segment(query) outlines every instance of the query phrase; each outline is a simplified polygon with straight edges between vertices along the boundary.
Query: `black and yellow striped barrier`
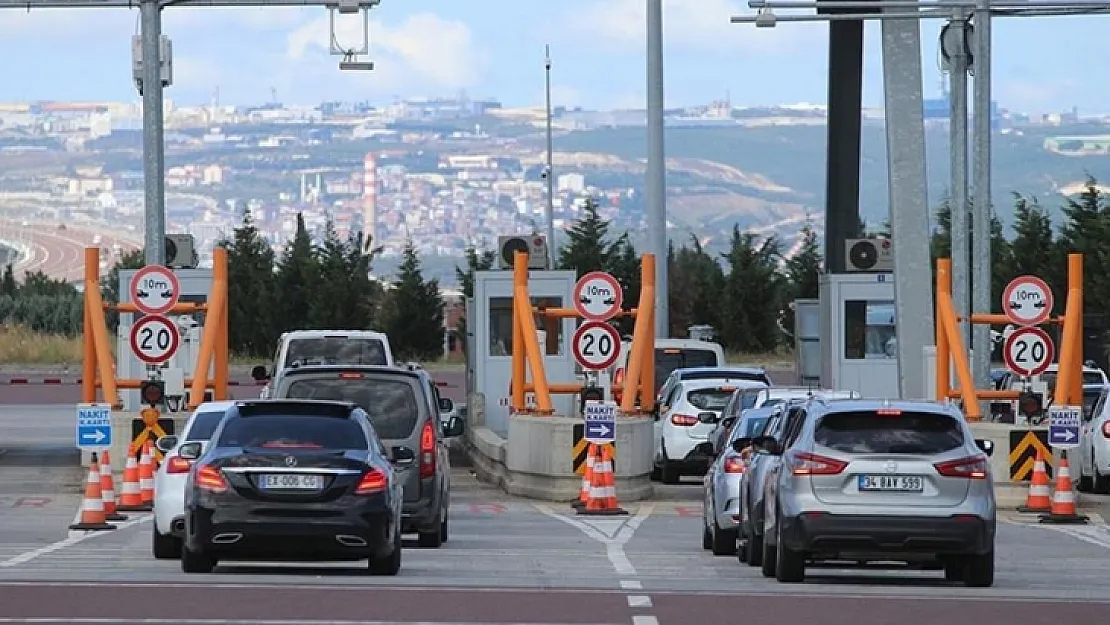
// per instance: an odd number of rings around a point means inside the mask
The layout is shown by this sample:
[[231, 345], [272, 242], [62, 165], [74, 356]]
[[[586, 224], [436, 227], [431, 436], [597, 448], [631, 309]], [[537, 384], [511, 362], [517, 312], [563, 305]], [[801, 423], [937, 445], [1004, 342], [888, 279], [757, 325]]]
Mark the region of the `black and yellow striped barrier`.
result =
[[[572, 457], [572, 464], [574, 472], [579, 475], [584, 475], [586, 464], [587, 454], [589, 446], [589, 442], [584, 435], [584, 424], [580, 423], [573, 426]], [[614, 443], [606, 444], [610, 449], [614, 471], [616, 466], [616, 449]]]
[[1010, 480], [1016, 482], [1031, 481], [1038, 450], [1042, 453], [1045, 460], [1045, 471], [1051, 479], [1053, 472], [1054, 459], [1053, 452], [1048, 443], [1048, 433], [1046, 428], [1037, 430], [1012, 430], [1009, 434], [1009, 456]]

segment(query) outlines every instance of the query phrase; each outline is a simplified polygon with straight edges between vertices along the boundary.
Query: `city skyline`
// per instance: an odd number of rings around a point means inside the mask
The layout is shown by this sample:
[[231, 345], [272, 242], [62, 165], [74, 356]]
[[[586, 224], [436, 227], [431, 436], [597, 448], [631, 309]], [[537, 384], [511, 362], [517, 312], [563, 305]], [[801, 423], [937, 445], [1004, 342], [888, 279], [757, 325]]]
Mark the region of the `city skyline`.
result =
[[[371, 56], [378, 69], [369, 73], [340, 73], [337, 57], [327, 55], [328, 14], [323, 8], [211, 9], [168, 8], [164, 13], [164, 32], [174, 40], [174, 82], [165, 97], [184, 106], [210, 102], [217, 87], [223, 104], [254, 104], [270, 101], [272, 92], [285, 104], [311, 104], [327, 100], [387, 102], [395, 98], [467, 92], [473, 97], [496, 97], [512, 108], [543, 103], [543, 47], [550, 42], [553, 56], [553, 97], [557, 105], [595, 109], [644, 107], [643, 0], [566, 0], [555, 5], [490, 0], [474, 5], [438, 0], [410, 3], [386, 0], [371, 13]], [[725, 0], [673, 0], [665, 4], [667, 106], [691, 105], [729, 97], [736, 106], [799, 102], [824, 103], [826, 96], [827, 27], [821, 24], [784, 24], [773, 30], [727, 23], [730, 15], [748, 11], [744, 2]], [[137, 26], [137, 10], [14, 10], [0, 11], [0, 51], [23, 62], [9, 66], [0, 89], [0, 100], [138, 100], [130, 75], [130, 38]], [[1020, 112], [1045, 113], [1078, 107], [1082, 112], [1103, 112], [1108, 87], [1083, 79], [1083, 59], [1110, 53], [1110, 44], [1099, 35], [1097, 18], [996, 19], [995, 32], [995, 99]], [[867, 25], [864, 105], [878, 108], [882, 103], [878, 24]], [[922, 23], [925, 97], [939, 95], [941, 82], [936, 42], [940, 21]], [[358, 44], [360, 21], [343, 19], [338, 37], [345, 46]], [[1049, 41], [1067, 38], [1069, 47], [1029, 46], [1030, 40]], [[598, 58], [607, 60], [600, 72]]]

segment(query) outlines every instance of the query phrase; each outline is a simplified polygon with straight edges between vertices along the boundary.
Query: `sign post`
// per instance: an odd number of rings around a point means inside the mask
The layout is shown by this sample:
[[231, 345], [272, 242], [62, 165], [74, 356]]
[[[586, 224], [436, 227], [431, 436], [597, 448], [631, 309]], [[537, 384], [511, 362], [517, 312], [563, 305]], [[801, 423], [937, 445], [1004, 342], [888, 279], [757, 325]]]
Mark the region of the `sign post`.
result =
[[1045, 371], [1055, 359], [1054, 345], [1047, 333], [1036, 327], [1023, 327], [1014, 331], [1005, 341], [1003, 351], [1004, 360], [1007, 368], [1016, 374], [1027, 377], [1039, 375]]
[[148, 364], [154, 365], [164, 362], [172, 357], [179, 347], [180, 341], [180, 335], [176, 324], [166, 317], [158, 314], [148, 314], [133, 325], [130, 335], [130, 346], [137, 358]]
[[615, 402], [587, 401], [584, 408], [585, 437], [589, 442], [597, 444], [608, 444], [615, 442], [615, 430], [617, 406]]
[[86, 451], [99, 451], [110, 448], [112, 444], [111, 406], [107, 404], [78, 404], [76, 408], [76, 448]]
[[1082, 409], [1075, 406], [1049, 407], [1049, 422], [1048, 439], [1051, 446], [1057, 449], [1074, 449], [1079, 447]]
[[1045, 281], [1038, 277], [1030, 275], [1018, 276], [1008, 284], [1003, 293], [1002, 300], [1003, 310], [1010, 322], [1016, 325], [1026, 327], [1042, 324], [1051, 316], [1054, 305], [1054, 297], [1052, 292]]
[[172, 270], [166, 267], [158, 265], [148, 265], [136, 271], [130, 282], [130, 290], [131, 300], [138, 310], [145, 315], [161, 315], [167, 313], [178, 304], [181, 290], [179, 280]]

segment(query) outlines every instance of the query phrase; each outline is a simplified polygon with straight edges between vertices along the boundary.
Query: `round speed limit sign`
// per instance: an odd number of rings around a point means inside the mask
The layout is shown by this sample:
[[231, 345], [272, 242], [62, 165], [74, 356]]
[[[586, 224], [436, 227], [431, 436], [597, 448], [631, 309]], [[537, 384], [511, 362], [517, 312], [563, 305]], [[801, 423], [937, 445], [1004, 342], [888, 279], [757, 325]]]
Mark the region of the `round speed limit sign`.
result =
[[1038, 327], [1025, 327], [1016, 330], [1006, 339], [1003, 350], [1004, 361], [1008, 369], [1021, 376], [1034, 376], [1043, 373], [1055, 359], [1054, 346], [1050, 336]]
[[133, 352], [137, 358], [148, 364], [159, 364], [171, 358], [178, 349], [180, 338], [177, 326], [169, 319], [160, 315], [147, 315], [138, 320], [133, 326], [130, 335], [130, 344]]
[[621, 343], [621, 338], [617, 329], [608, 323], [596, 321], [588, 321], [581, 324], [575, 332], [572, 339], [572, 349], [575, 359], [584, 369], [596, 371], [606, 369], [616, 362], [619, 354]]

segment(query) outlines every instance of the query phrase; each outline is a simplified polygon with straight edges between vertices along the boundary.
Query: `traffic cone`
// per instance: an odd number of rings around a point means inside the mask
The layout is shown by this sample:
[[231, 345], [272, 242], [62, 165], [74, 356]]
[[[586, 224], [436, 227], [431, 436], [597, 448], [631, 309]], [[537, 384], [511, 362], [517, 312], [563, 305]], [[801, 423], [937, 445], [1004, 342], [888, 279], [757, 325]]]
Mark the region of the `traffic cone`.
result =
[[1069, 466], [1065, 451], [1056, 470], [1056, 483], [1049, 513], [1040, 515], [1040, 523], [1059, 524], [1085, 524], [1089, 521], [1087, 516], [1078, 514], [1075, 494], [1072, 488]]
[[589, 443], [587, 452], [586, 463], [586, 467], [584, 473], [579, 497], [570, 504], [572, 508], [580, 508], [585, 506], [588, 502], [591, 483], [593, 475], [593, 471], [595, 463], [596, 443]]
[[107, 523], [104, 508], [103, 498], [100, 485], [101, 481], [100, 469], [98, 465], [97, 454], [93, 452], [92, 456], [79, 518], [79, 522], [69, 526], [69, 530], [78, 530], [95, 531], [116, 529], [115, 525]]
[[140, 491], [139, 474], [139, 469], [137, 461], [134, 455], [129, 455], [125, 465], [122, 487], [120, 498], [117, 510], [139, 512], [152, 510], [152, 506], [143, 504]]
[[104, 451], [101, 456], [101, 462], [99, 466], [100, 480], [100, 485], [105, 516], [106, 520], [111, 521], [123, 521], [128, 519], [128, 517], [117, 512], [116, 499], [113, 470], [111, 465], [110, 456], [108, 451]]
[[1017, 508], [1018, 512], [1029, 513], [1039, 513], [1050, 512], [1052, 504], [1049, 479], [1047, 474], [1044, 456], [1042, 451], [1038, 450], [1035, 461], [1034, 469], [1030, 486], [1025, 505]]
[[578, 514], [587, 515], [604, 516], [627, 515], [627, 511], [619, 507], [616, 495], [611, 453], [609, 445], [597, 445], [598, 450], [594, 466], [589, 497], [585, 507], [576, 509]]
[[139, 462], [139, 485], [141, 501], [143, 505], [153, 507], [154, 495], [154, 472], [150, 441], [148, 440], [144, 445]]

